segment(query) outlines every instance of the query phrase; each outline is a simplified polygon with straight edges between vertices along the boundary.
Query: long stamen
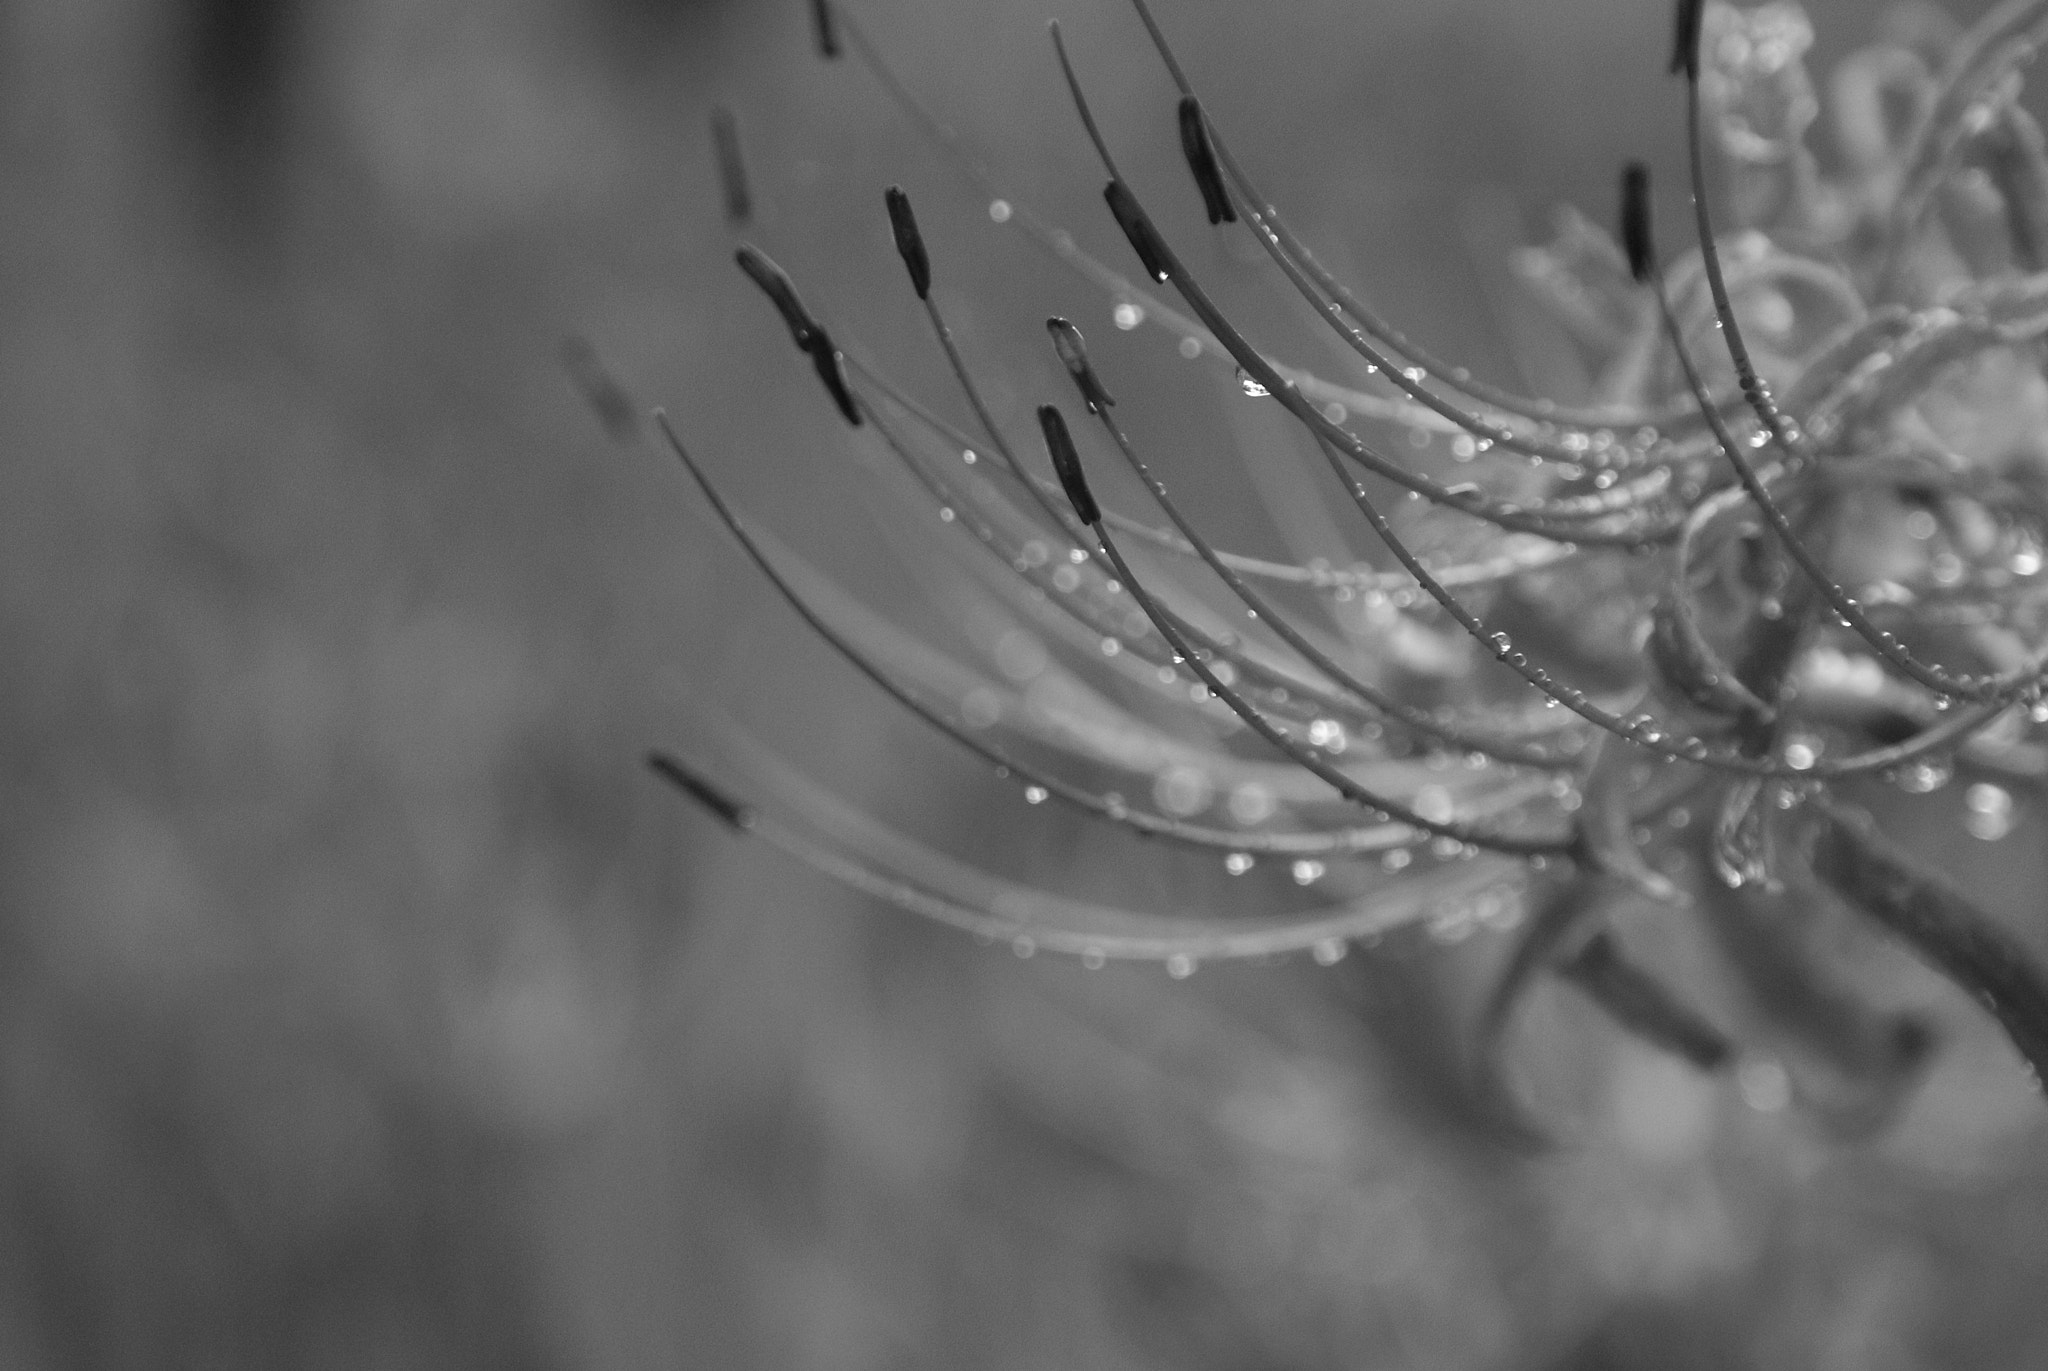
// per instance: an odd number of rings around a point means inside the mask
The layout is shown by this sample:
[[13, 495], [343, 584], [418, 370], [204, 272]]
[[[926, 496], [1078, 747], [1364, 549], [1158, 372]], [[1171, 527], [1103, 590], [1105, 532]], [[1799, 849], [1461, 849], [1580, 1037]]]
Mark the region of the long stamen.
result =
[[[900, 187], [891, 187], [884, 193], [893, 233], [911, 281], [952, 374], [1002, 464], [1023, 487], [1054, 528], [1080, 544], [1075, 528], [1062, 510], [1045, 496], [1004, 436], [986, 404], [939, 305], [931, 294], [931, 262], [907, 195]], [[979, 444], [965, 443], [962, 450], [970, 450]]]
[[[1253, 377], [1270, 390], [1324, 441], [1323, 449], [1335, 466], [1338, 452], [1426, 497], [1499, 525], [1566, 540], [1567, 535], [1542, 519], [1530, 520], [1517, 507], [1495, 508], [1493, 502], [1452, 491], [1382, 458], [1303, 401], [1226, 320], [1155, 231], [1127, 186], [1112, 180], [1113, 202], [1120, 202], [1138, 229], [1130, 235], [1142, 258], [1154, 258], [1182, 296]], [[1782, 766], [1739, 756], [1718, 756], [1704, 739], [1686, 738], [1677, 743], [1650, 721], [1625, 722], [1592, 702], [1582, 691], [1556, 682], [1497, 634], [1490, 634], [1406, 549], [1359, 485], [1345, 478], [1354, 501], [1424, 588], [1499, 659], [1547, 694], [1599, 726], [1667, 756], [1761, 774], [1782, 774]], [[1571, 534], [1571, 541], [1639, 546], [1654, 540], [1642, 533], [1629, 534], [1596, 530]], [[1087, 101], [1070, 67], [1062, 63], [1073, 100], [1085, 110]], [[1659, 530], [1656, 541], [1677, 534], [1683, 521]], [[1813, 776], [1819, 768], [1809, 768], [1799, 774]], [[1926, 745], [1925, 734], [1913, 744]], [[1083, 120], [1093, 130], [1092, 116]]]
[[[1452, 488], [1386, 459], [1322, 413], [1234, 328], [1160, 236], [1127, 184], [1114, 176], [1114, 162], [1098, 141], [1098, 152], [1113, 175], [1104, 194], [1146, 270], [1163, 282], [1170, 280], [1184, 300], [1255, 383], [1265, 388], [1314, 433], [1334, 444], [1352, 460], [1432, 501], [1504, 528], [1580, 545], [1642, 546], [1675, 536], [1679, 522], [1666, 517], [1654, 525], [1612, 529], [1593, 523], [1574, 525], [1553, 520], [1548, 503], [1540, 500], [1517, 506], [1473, 491]], [[1094, 141], [1100, 139], [1084, 95], [1062, 51], [1062, 65], [1074, 100]]]
[[1417, 829], [1478, 847], [1515, 855], [1569, 855], [1576, 846], [1569, 836], [1529, 837], [1494, 831], [1454, 821], [1435, 820], [1390, 797], [1373, 792], [1280, 729], [1222, 679], [1176, 627], [1138, 579], [1102, 521], [1072, 442], [1055, 406], [1041, 406], [1040, 414], [1050, 452], [1070, 501], [1095, 534], [1103, 552], [1132, 598], [1202, 683], [1254, 731], [1297, 764], [1333, 786], [1345, 799]]
[[[1682, 427], [1696, 420], [1689, 405], [1641, 412], [1624, 409], [1585, 409], [1518, 395], [1473, 378], [1466, 370], [1440, 358], [1405, 335], [1367, 305], [1325, 268], [1292, 232], [1274, 206], [1256, 188], [1205, 113], [1205, 121], [1219, 164], [1236, 190], [1259, 242], [1284, 270], [1299, 269], [1370, 336], [1427, 373], [1485, 405], [1539, 424], [1558, 424], [1586, 430], [1651, 428], [1658, 431]], [[1182, 99], [1196, 98], [1194, 87], [1144, 0], [1132, 2]]]
[[[1449, 727], [1429, 714], [1358, 678], [1316, 645], [1216, 555], [1134, 449], [1128, 437], [1105, 409], [1089, 404], [1129, 466], [1200, 557], [1252, 614], [1325, 676], [1372, 707], [1401, 720], [1411, 728], [1459, 746], [1512, 763], [1537, 766], [1570, 765], [1569, 761], [1502, 739]], [[1085, 399], [1101, 388], [1081, 346], [1080, 334], [1067, 321], [1055, 319], [1054, 337], [1063, 340], [1074, 359], [1068, 364]]]
[[1111, 958], [1163, 961], [1176, 976], [1189, 973], [1200, 961], [1315, 949], [1322, 959], [1341, 957], [1345, 939], [1374, 937], [1424, 918], [1441, 904], [1487, 898], [1511, 873], [1503, 861], [1485, 858], [1450, 863], [1420, 876], [1413, 870], [1358, 897], [1272, 914], [1215, 917], [1147, 912], [1075, 900], [1000, 879], [944, 856], [858, 812], [731, 725], [722, 731], [743, 754], [749, 782], [829, 839], [830, 845], [764, 811], [758, 814], [751, 834], [815, 870], [894, 905], [976, 934], [1011, 940], [1019, 954], [1040, 950], [1080, 955], [1088, 965]]
[[[1219, 549], [1218, 556], [1243, 575], [1272, 581], [1315, 588], [1382, 594], [1406, 589], [1410, 583], [1404, 573], [1280, 562]], [[1513, 546], [1482, 560], [1444, 568], [1437, 573], [1446, 585], [1487, 585], [1520, 572], [1553, 564], [1573, 552], [1566, 544], [1529, 540], [1518, 548]], [[931, 411], [889, 378], [855, 356], [847, 356], [848, 367], [864, 381], [933, 434], [960, 450], [977, 450], [979, 442]], [[1140, 539], [1164, 551], [1192, 560], [1195, 549], [1170, 528], [1154, 527], [1111, 509], [1104, 509], [1105, 521], [1119, 533]], [[1020, 484], [1043, 495], [1058, 496], [1060, 487], [1052, 478], [1018, 475], [1005, 464], [1002, 471]], [[1071, 511], [1063, 510], [1050, 521], [1057, 528], [1071, 525]]]
[[1674, 66], [1682, 66], [1686, 89], [1688, 164], [1696, 229], [1706, 278], [1725, 345], [1744, 397], [1787, 460], [1801, 460], [1809, 455], [1804, 441], [1775, 403], [1755, 367], [1732, 306], [1714, 233], [1705, 179], [1698, 48], [1700, 41], [1702, 0], [1680, 0], [1677, 42], [1686, 50], [1674, 55]]
[[[901, 685], [819, 613], [791, 583], [682, 444], [664, 414], [657, 413], [656, 420], [666, 442], [689, 471], [713, 511], [780, 595], [817, 635], [897, 703], [998, 770], [1065, 803], [1148, 836], [1208, 850], [1301, 854], [1328, 854], [1385, 847], [1385, 838], [1374, 829], [1350, 829], [1327, 835], [1272, 835], [1212, 829], [1136, 810], [1035, 767], [968, 733]], [[1189, 652], [1183, 639], [1175, 651]]]
[[[1138, 307], [1145, 322], [1175, 336], [1196, 355], [1229, 361], [1221, 345], [1207, 329], [1160, 298], [1082, 250], [1069, 232], [1040, 217], [1028, 204], [1006, 190], [970, 152], [958, 134], [923, 103], [882, 56], [850, 13], [836, 10], [836, 17], [849, 45], [891, 99], [947, 160], [989, 198], [992, 212], [1000, 210], [1000, 222], [1012, 224], [1059, 265], [1112, 298]], [[1355, 414], [1428, 428], [1444, 428], [1442, 418], [1401, 398], [1377, 395], [1331, 382], [1300, 368], [1276, 363], [1275, 367], [1318, 403], [1338, 403]], [[1605, 414], [1594, 422], [1633, 425], [1637, 421], [1629, 416]]]

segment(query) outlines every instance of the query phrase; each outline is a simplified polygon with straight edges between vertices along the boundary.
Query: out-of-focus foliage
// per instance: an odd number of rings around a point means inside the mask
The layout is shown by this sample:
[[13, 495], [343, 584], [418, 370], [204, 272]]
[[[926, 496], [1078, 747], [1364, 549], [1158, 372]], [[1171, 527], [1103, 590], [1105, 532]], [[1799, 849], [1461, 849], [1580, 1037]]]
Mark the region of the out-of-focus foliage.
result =
[[[906, 828], [1129, 898], [1195, 898], [1216, 871], [1137, 866], [1117, 840], [1036, 822], [872, 701], [750, 579], [668, 466], [619, 455], [564, 374], [563, 339], [582, 336], [636, 395], [668, 404], [746, 500], [852, 580], [889, 583], [833, 418], [735, 275], [705, 128], [714, 101], [736, 110], [760, 237], [884, 347], [914, 348], [876, 191], [909, 180], [930, 226], [986, 221], [972, 194], [920, 186], [939, 176], [875, 92], [810, 56], [803, 6], [552, 0], [142, 4], [140, 0], [17, 0], [0, 11], [0, 642], [4, 952], [0, 967], [0, 1363], [29, 1367], [2033, 1365], [2043, 1347], [2040, 1122], [1995, 1031], [1903, 957], [1861, 939], [1829, 950], [1871, 987], [1937, 1022], [1948, 1045], [1899, 1125], [1857, 1150], [1616, 1038], [1564, 994], [1531, 1003], [1518, 1038], [1572, 1145], [1537, 1161], [1499, 1147], [1462, 1082], [1462, 1043], [1506, 948], [1484, 927], [1452, 946], [1417, 935], [1345, 959], [1164, 974], [1032, 959], [860, 907], [696, 822], [638, 769], [645, 744], [687, 740], [706, 703], [732, 713]], [[1199, 10], [1190, 57], [1233, 76], [1232, 122], [1340, 253], [1367, 264], [1385, 302], [1486, 367], [1564, 394], [1579, 364], [1518, 295], [1504, 263], [1529, 236], [1509, 205], [1596, 204], [1656, 98], [1663, 15], [1552, 3]], [[1066, 222], [1099, 226], [1099, 205], [1042, 52], [1038, 6], [875, 5], [862, 13], [929, 97]], [[966, 338], [997, 353], [1053, 309], [1101, 309], [994, 246]], [[2015, 915], [2040, 883], [2036, 843], [1973, 844], [1976, 893]], [[1066, 15], [1093, 55], [1140, 51], [1121, 15]], [[1933, 805], [1912, 841], [1961, 845], [1969, 808]], [[1189, 433], [1262, 422], [1189, 404]], [[1855, 45], [1855, 17], [1820, 13], [1820, 44]], [[1132, 129], [1156, 91], [1106, 95]]]

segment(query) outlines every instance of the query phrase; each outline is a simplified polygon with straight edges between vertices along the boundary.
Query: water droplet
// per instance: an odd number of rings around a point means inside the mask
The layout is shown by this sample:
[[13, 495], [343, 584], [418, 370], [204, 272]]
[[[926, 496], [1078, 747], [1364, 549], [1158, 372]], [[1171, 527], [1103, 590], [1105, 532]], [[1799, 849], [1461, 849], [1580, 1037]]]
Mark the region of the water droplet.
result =
[[1322, 412], [1326, 420], [1333, 425], [1342, 425], [1348, 420], [1348, 410], [1343, 404], [1332, 401], [1324, 406]]
[[1196, 959], [1186, 953], [1176, 953], [1167, 958], [1165, 965], [1169, 976], [1175, 979], [1185, 979], [1193, 974], [1197, 967]]
[[1059, 566], [1054, 572], [1051, 579], [1055, 588], [1063, 593], [1070, 593], [1079, 587], [1081, 578], [1078, 571], [1072, 564]]
[[1163, 769], [1155, 779], [1153, 790], [1154, 799], [1160, 809], [1179, 818], [1190, 816], [1207, 807], [1214, 794], [1214, 787], [1208, 775], [1196, 767], [1179, 765]]
[[1753, 1058], [1741, 1063], [1736, 1072], [1737, 1086], [1746, 1104], [1760, 1112], [1771, 1113], [1783, 1110], [1791, 1102], [1791, 1081], [1783, 1066], [1774, 1060]]
[[1814, 746], [1807, 742], [1795, 740], [1785, 746], [1783, 753], [1785, 764], [1794, 770], [1802, 771], [1811, 769], [1818, 759], [1818, 754]]
[[1133, 302], [1119, 302], [1112, 311], [1112, 320], [1117, 328], [1127, 331], [1135, 329], [1145, 320], [1144, 309]]
[[1268, 388], [1245, 372], [1240, 366], [1236, 373], [1238, 383], [1244, 395], [1253, 398], [1263, 398], [1271, 393]]
[[1081, 955], [1081, 961], [1084, 968], [1091, 970], [1101, 969], [1106, 964], [1106, 955], [1101, 949], [1091, 947], [1084, 950]]
[[951, 508], [942, 506], [938, 511], [941, 521], [947, 523], [951, 523], [955, 521], [956, 517], [955, 511]]
[[2014, 826], [2014, 800], [2010, 792], [1998, 785], [1980, 782], [1970, 785], [1965, 793], [1965, 828], [1975, 837], [1986, 842], [1996, 842], [2009, 834]]
[[1235, 852], [1227, 855], [1224, 861], [1224, 866], [1227, 873], [1234, 876], [1242, 875], [1251, 870], [1255, 863], [1255, 858], [1249, 853]]
[[1899, 788], [1913, 794], [1926, 794], [1941, 790], [1952, 777], [1952, 765], [1945, 760], [1933, 759], [1918, 759], [1900, 768], [1894, 777]]
[[1241, 825], [1250, 826], [1261, 823], [1272, 815], [1276, 806], [1273, 795], [1267, 787], [1257, 782], [1247, 782], [1236, 787], [1232, 792], [1227, 806], [1232, 819]]
[[1342, 960], [1347, 952], [1347, 947], [1343, 939], [1332, 937], [1317, 942], [1312, 949], [1312, 956], [1319, 965], [1330, 966]]
[[1454, 459], [1460, 461], [1468, 461], [1475, 457], [1479, 449], [1474, 439], [1468, 434], [1461, 433], [1454, 437], [1451, 444], [1451, 451]]
[[1025, 787], [1024, 796], [1027, 803], [1034, 805], [1043, 804], [1049, 797], [1049, 792], [1043, 787], [1035, 785]]
[[1396, 848], [1385, 853], [1381, 860], [1382, 867], [1389, 872], [1398, 872], [1409, 866], [1413, 860], [1413, 853], [1407, 848]]
[[1455, 944], [1467, 940], [1477, 929], [1477, 924], [1469, 907], [1461, 903], [1443, 906], [1430, 916], [1427, 930], [1430, 937], [1435, 941], [1446, 944]]
[[1012, 216], [1012, 207], [1006, 200], [998, 198], [991, 202], [989, 208], [989, 215], [992, 220], [999, 224], [1007, 222]]
[[1179, 343], [1178, 348], [1180, 355], [1186, 360], [1196, 360], [1202, 355], [1203, 345], [1199, 339], [1192, 337], [1184, 337]]
[[1300, 859], [1292, 863], [1291, 876], [1297, 884], [1303, 886], [1311, 885], [1322, 878], [1326, 871], [1325, 863], [1312, 859]]
[[1027, 959], [1035, 955], [1037, 948], [1034, 940], [1027, 936], [1019, 936], [1012, 941], [1011, 947], [1014, 954], [1019, 958]]
[[1416, 794], [1413, 807], [1420, 817], [1435, 823], [1447, 823], [1453, 818], [1454, 806], [1450, 793], [1442, 786], [1428, 785], [1421, 788]]
[[1114, 637], [1106, 637], [1101, 640], [1100, 649], [1105, 657], [1114, 657], [1120, 654], [1122, 644]]
[[1762, 781], [1752, 778], [1738, 782], [1729, 789], [1716, 822], [1711, 851], [1712, 864], [1718, 877], [1732, 890], [1769, 880], [1766, 808], [1759, 801], [1765, 789]]
[[1308, 737], [1311, 744], [1335, 754], [1344, 752], [1349, 743], [1342, 723], [1330, 719], [1316, 719], [1309, 725]]

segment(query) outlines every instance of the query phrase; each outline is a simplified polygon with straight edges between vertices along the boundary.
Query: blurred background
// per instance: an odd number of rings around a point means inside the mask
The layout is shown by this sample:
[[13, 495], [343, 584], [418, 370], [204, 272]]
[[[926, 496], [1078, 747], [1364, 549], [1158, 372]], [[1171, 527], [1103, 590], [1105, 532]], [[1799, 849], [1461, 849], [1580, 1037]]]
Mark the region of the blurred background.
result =
[[[1089, 328], [1156, 434], [1259, 441], [1253, 420], [999, 223], [854, 62], [821, 63], [798, 0], [6, 0], [0, 12], [0, 1357], [6, 1368], [617, 1368], [2024, 1367], [2048, 1363], [2048, 1119], [2002, 1040], [1950, 991], [1882, 947], [1847, 947], [1869, 982], [1938, 1023], [1945, 1053], [1898, 1127], [1857, 1145], [1626, 1043], [1568, 996], [1546, 994], [1528, 1018], [1565, 1144], [1534, 1156], [1493, 1140], [1460, 1088], [1460, 1033], [1505, 940], [1393, 938], [1327, 969], [1303, 959], [1165, 973], [1032, 958], [874, 907], [717, 828], [643, 772], [647, 746], [709, 747], [734, 716], [854, 799], [940, 845], [1169, 907], [1220, 880], [1019, 806], [812, 643], [704, 515], [671, 459], [607, 436], [563, 362], [580, 338], [642, 406], [661, 405], [741, 504], [886, 608], [921, 614], [897, 538], [868, 516], [847, 434], [730, 253], [745, 235], [789, 267], [815, 309], [928, 394], [942, 379], [889, 245], [879, 189], [901, 181], [917, 199], [947, 304], [1005, 415], [1059, 392], [1038, 321], [1057, 311]], [[1569, 203], [1603, 220], [1619, 160], [1680, 165], [1664, 7], [1619, 0], [1159, 0], [1215, 117], [1332, 262], [1412, 330], [1484, 374], [1564, 396], [1586, 379], [1531, 326], [1507, 262]], [[1130, 12], [1109, 0], [862, 0], [855, 12], [909, 82], [1020, 196], [1124, 268], [1042, 30], [1061, 17], [1114, 140], [1191, 238], [1166, 85]], [[2042, 845], [2019, 838], [1965, 853], [1988, 900], [2037, 919]], [[751, 223], [730, 223], [706, 128], [714, 105], [733, 111], [750, 181]], [[1870, 6], [1815, 4], [1817, 71], [1871, 35]], [[1967, 845], [1959, 803], [1931, 796], [1909, 833], [1933, 851]]]

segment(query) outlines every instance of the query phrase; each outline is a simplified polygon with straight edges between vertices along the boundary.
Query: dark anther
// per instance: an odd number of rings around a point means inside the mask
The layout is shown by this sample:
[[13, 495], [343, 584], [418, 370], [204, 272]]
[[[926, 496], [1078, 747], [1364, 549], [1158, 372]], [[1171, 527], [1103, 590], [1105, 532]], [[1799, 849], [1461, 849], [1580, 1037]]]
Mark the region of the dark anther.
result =
[[1086, 352], [1083, 336], [1073, 324], [1064, 318], [1054, 316], [1047, 319], [1047, 327], [1058, 355], [1075, 382], [1091, 413], [1100, 414], [1115, 402], [1094, 372]]
[[1054, 405], [1043, 405], [1037, 410], [1048, 452], [1067, 498], [1082, 523], [1092, 525], [1100, 522], [1101, 514], [1086, 481], [1078, 455], [1062, 415]]
[[903, 260], [915, 291], [920, 300], [928, 298], [931, 276], [928, 255], [907, 195], [900, 186], [892, 185], [885, 190], [885, 199], [897, 249]]
[[819, 52], [826, 59], [836, 59], [841, 51], [837, 33], [836, 22], [832, 13], [831, 0], [812, 0], [812, 13]]
[[1106, 186], [1104, 194], [1110, 210], [1127, 237], [1147, 273], [1157, 282], [1164, 283], [1170, 280], [1171, 273], [1167, 265], [1168, 255], [1155, 228], [1126, 185], [1119, 180], [1112, 179]]
[[1203, 200], [1209, 222], [1213, 225], [1236, 221], [1237, 217], [1225, 188], [1209, 138], [1205, 119], [1198, 98], [1188, 94], [1179, 102], [1179, 129], [1183, 152]]
[[843, 417], [852, 426], [861, 427], [862, 418], [844, 371], [841, 357], [827, 335], [820, 331], [814, 333], [814, 342], [807, 349], [811, 354], [816, 371]]
[[1630, 272], [1637, 284], [1648, 284], [1655, 270], [1655, 253], [1652, 235], [1649, 171], [1642, 162], [1630, 162], [1622, 169], [1620, 230]]
[[632, 442], [640, 433], [640, 421], [634, 401], [605, 368], [588, 340], [580, 337], [565, 339], [560, 350], [561, 360], [570, 377], [612, 440], [622, 444]]
[[1684, 74], [1688, 80], [1697, 80], [1699, 76], [1699, 52], [1704, 0], [1676, 0], [1674, 47], [1669, 67], [1670, 74]]
[[788, 276], [779, 266], [749, 245], [742, 245], [736, 251], [736, 259], [743, 272], [768, 296], [790, 329], [796, 347], [809, 352], [822, 331], [802, 305]]
[[1621, 1026], [1651, 1044], [1673, 1053], [1703, 1072], [1713, 1072], [1726, 1064], [1734, 1054], [1734, 1047], [1722, 1033], [1648, 971], [1625, 958], [1609, 934], [1601, 931], [1588, 940], [1580, 950], [1558, 967], [1558, 974], [1584, 991]]
[[736, 832], [745, 832], [751, 828], [756, 818], [752, 808], [733, 799], [670, 755], [658, 751], [649, 753], [646, 760], [650, 769], [696, 801], [711, 814]]
[[751, 216], [751, 200], [745, 167], [741, 152], [736, 122], [731, 110], [719, 105], [711, 113], [710, 126], [715, 158], [724, 195], [726, 217], [733, 223], [745, 223]]

